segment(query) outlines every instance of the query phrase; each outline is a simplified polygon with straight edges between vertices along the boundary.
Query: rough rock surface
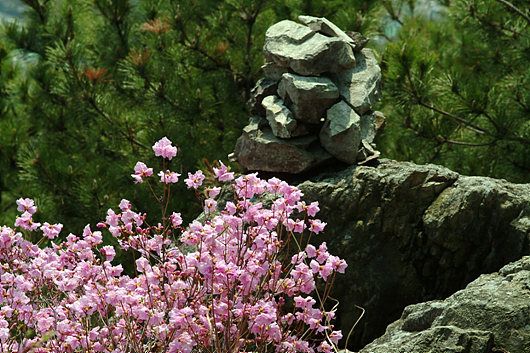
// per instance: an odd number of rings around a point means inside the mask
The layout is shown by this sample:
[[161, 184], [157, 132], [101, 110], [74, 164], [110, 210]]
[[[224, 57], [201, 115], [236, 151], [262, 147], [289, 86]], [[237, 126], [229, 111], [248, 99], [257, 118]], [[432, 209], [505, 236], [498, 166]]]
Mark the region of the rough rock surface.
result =
[[297, 122], [292, 113], [284, 104], [283, 100], [276, 96], [268, 96], [263, 99], [262, 104], [266, 112], [266, 117], [275, 136], [282, 138], [289, 138], [292, 136], [292, 132], [297, 128]]
[[356, 52], [360, 52], [367, 45], [369, 41], [369, 38], [362, 36], [360, 33], [351, 31], [346, 31], [345, 33], [354, 41], [355, 45], [354, 51]]
[[276, 81], [280, 81], [282, 77], [283, 74], [288, 72], [288, 68], [280, 66], [273, 62], [269, 62], [265, 64], [261, 67], [261, 68], [267, 77], [272, 79]]
[[248, 104], [251, 108], [250, 112], [254, 115], [266, 116], [266, 112], [262, 104], [263, 99], [268, 96], [275, 95], [278, 87], [278, 81], [268, 77], [264, 77], [257, 82], [255, 86], [251, 92], [251, 97]]
[[263, 50], [265, 57], [268, 61], [274, 61], [278, 66], [289, 67], [298, 74], [307, 76], [316, 75], [326, 72], [336, 72], [355, 67], [356, 61], [351, 45], [336, 37], [329, 37], [314, 32], [307, 27], [289, 20], [284, 20], [270, 27], [267, 31]]
[[[307, 201], [319, 201], [321, 211], [318, 215], [327, 225], [325, 232], [314, 238], [315, 244], [326, 240], [330, 252], [345, 258], [349, 265], [344, 275], [337, 276], [332, 296], [340, 301], [337, 323], [345, 336], [362, 312], [356, 305], [367, 310], [350, 338], [349, 349], [356, 351], [383, 334], [387, 325], [398, 319], [406, 306], [425, 301], [445, 298], [463, 288], [481, 274], [495, 272], [508, 263], [529, 254], [530, 212], [530, 185], [518, 185], [490, 178], [462, 176], [448, 169], [433, 165], [419, 165], [382, 159], [377, 166], [352, 166], [340, 172], [319, 175], [298, 185]], [[476, 326], [477, 332], [460, 333], [469, 342], [488, 339], [480, 331], [488, 330]], [[441, 321], [440, 326], [451, 326], [457, 321]], [[455, 329], [454, 336], [461, 332]], [[425, 335], [434, 335], [438, 330]]]
[[299, 16], [298, 19], [305, 24], [312, 30], [326, 35], [332, 37], [337, 37], [351, 45], [353, 50], [355, 50], [357, 46], [353, 38], [349, 36], [337, 26], [327, 19], [310, 16]]
[[[530, 346], [530, 257], [526, 256], [521, 259], [504, 267], [497, 273], [482, 275], [463, 290], [459, 291], [443, 301], [432, 301], [413, 305], [406, 307], [400, 319], [389, 326], [385, 334], [361, 350], [362, 353], [410, 352], [424, 352], [443, 353], [447, 352], [462, 353], [467, 352], [490, 353], [493, 342], [498, 351], [514, 353], [527, 353]], [[444, 330], [444, 335], [439, 336], [433, 342], [422, 338], [429, 333]], [[462, 334], [475, 339], [471, 342], [461, 339]]]
[[362, 115], [371, 109], [373, 105], [381, 100], [381, 70], [371, 49], [364, 49], [359, 53], [355, 53], [357, 64], [354, 68], [331, 75], [331, 79], [338, 87], [341, 97], [353, 107], [359, 115]]
[[237, 158], [237, 162], [244, 168], [248, 170], [259, 170], [271, 172], [275, 172], [300, 173], [327, 161], [333, 158], [320, 147], [317, 137], [313, 135], [288, 139], [289, 140], [279, 138], [274, 135], [269, 127], [259, 128], [257, 124], [250, 124], [245, 127], [242, 135], [237, 141], [234, 153]]
[[280, 82], [278, 88], [278, 93], [292, 112], [296, 120], [314, 124], [318, 124], [324, 112], [334, 104], [339, 99], [339, 92], [337, 88], [329, 78], [323, 77], [308, 77], [285, 73]]
[[327, 119], [319, 134], [321, 144], [327, 152], [341, 161], [351, 164], [355, 164], [359, 147], [361, 140], [361, 119], [353, 109], [345, 102], [341, 101], [330, 108], [327, 112]]
[[375, 142], [374, 141], [378, 131], [376, 115], [372, 111], [360, 117], [360, 121], [361, 135], [361, 139], [369, 143]]

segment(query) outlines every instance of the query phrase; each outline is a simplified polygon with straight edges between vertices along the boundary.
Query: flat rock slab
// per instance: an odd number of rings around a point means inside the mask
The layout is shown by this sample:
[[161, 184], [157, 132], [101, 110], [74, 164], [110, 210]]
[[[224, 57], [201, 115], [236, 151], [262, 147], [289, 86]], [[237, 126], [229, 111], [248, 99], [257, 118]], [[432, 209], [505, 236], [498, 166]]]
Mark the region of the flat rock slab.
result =
[[357, 65], [353, 68], [331, 75], [331, 79], [335, 83], [339, 90], [341, 98], [345, 100], [360, 116], [369, 111], [376, 103], [380, 101], [382, 96], [381, 91], [381, 70], [371, 49], [363, 49], [360, 53], [356, 53]]
[[234, 158], [241, 167], [248, 170], [256, 170], [272, 172], [283, 172], [295, 174], [301, 173], [333, 158], [318, 145], [318, 136], [312, 135], [288, 139], [282, 139], [275, 136], [270, 128], [266, 127], [260, 130], [256, 124], [245, 127], [242, 135], [237, 141], [234, 153]]
[[356, 59], [351, 45], [348, 43], [336, 37], [328, 37], [313, 31], [310, 28], [289, 20], [284, 20], [272, 26], [267, 30], [263, 50], [266, 60], [275, 62], [279, 66], [291, 68], [296, 73], [306, 76], [315, 76], [327, 72], [334, 73], [355, 67]]
[[292, 112], [295, 119], [308, 123], [319, 124], [325, 111], [333, 105], [339, 99], [339, 93], [338, 89], [329, 78], [323, 77], [307, 77], [288, 73], [284, 73], [278, 87], [278, 93]]

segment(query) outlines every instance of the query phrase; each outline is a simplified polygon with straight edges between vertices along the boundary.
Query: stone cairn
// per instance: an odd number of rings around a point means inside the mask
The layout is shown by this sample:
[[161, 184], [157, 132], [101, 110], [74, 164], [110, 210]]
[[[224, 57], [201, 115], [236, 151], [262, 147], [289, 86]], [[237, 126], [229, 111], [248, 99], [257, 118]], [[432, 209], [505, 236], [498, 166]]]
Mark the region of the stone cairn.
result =
[[299, 19], [304, 25], [288, 20], [281, 21], [267, 29], [263, 53], [268, 61], [262, 68], [267, 76], [256, 82], [249, 104], [253, 115], [237, 142], [234, 152], [228, 157], [246, 170], [291, 173], [295, 174], [304, 172], [328, 162], [335, 158], [351, 165], [364, 163], [379, 156], [379, 152], [375, 150], [374, 139], [386, 122], [382, 113], [372, 111], [372, 106], [381, 99], [381, 71], [371, 49], [363, 48], [369, 40], [354, 32], [344, 32], [327, 19], [301, 15]]

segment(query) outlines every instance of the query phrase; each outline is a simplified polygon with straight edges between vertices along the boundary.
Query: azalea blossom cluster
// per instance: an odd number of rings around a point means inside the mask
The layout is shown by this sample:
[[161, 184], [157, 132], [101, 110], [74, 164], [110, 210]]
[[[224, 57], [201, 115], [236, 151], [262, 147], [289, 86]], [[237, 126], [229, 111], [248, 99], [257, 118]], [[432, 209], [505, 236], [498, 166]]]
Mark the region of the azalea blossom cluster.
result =
[[[216, 197], [220, 191], [219, 187], [205, 189], [208, 196], [204, 203], [205, 220], [193, 222], [183, 229], [180, 214], [173, 212], [155, 227], [146, 224], [146, 215], [133, 211], [129, 201], [123, 200], [117, 213], [109, 208], [106, 219], [97, 226], [110, 232], [124, 249], [135, 249], [140, 255], [135, 264], [137, 275], [132, 277], [123, 274], [122, 265], [113, 263], [116, 252], [113, 246], [103, 244], [102, 230], [93, 231], [88, 224], [80, 237], [70, 233], [63, 242], [43, 248], [29, 242], [22, 232], [38, 232], [50, 239], [56, 238], [63, 225], [38, 224], [31, 220], [36, 208], [32, 200], [20, 199], [17, 203], [22, 214], [16, 221], [16, 228], [2, 227], [0, 233], [0, 351], [5, 352], [155, 352], [331, 352], [342, 337], [341, 332], [333, 329], [334, 310], [325, 311], [324, 304], [336, 273], [343, 273], [347, 265], [344, 260], [330, 254], [324, 242], [317, 248], [309, 243], [309, 237], [324, 230], [325, 223], [313, 218], [319, 210], [317, 201], [306, 206], [300, 190], [276, 178], [264, 182], [255, 173], [236, 178], [223, 163], [214, 170], [216, 178], [231, 185], [235, 198], [218, 211]], [[153, 147], [156, 154], [169, 160], [178, 152], [165, 137]], [[152, 169], [139, 161], [133, 175], [135, 181], [142, 182], [153, 174]], [[199, 189], [205, 175], [199, 171], [184, 180], [188, 188]], [[323, 290], [314, 283], [318, 277], [324, 282]], [[158, 181], [165, 185], [169, 169]], [[270, 207], [264, 206], [266, 196], [270, 198]], [[302, 218], [292, 219], [295, 213]]]

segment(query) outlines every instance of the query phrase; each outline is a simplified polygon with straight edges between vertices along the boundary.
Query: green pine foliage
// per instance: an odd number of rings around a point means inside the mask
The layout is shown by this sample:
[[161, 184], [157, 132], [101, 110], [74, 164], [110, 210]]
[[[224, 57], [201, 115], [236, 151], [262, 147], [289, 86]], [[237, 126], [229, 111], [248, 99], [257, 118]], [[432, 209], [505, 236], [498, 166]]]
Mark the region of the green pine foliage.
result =
[[382, 64], [384, 79], [384, 109], [389, 124], [379, 146], [385, 156], [401, 160], [440, 164], [467, 175], [485, 175], [517, 182], [530, 182], [530, 124], [530, 97], [528, 72], [530, 68], [530, 10], [526, 1], [485, 0], [481, 1], [439, 1], [438, 15], [434, 18], [410, 11], [404, 19], [397, 40], [386, 45]]
[[[148, 214], [150, 223], [159, 222], [160, 208], [147, 185], [134, 185], [131, 175], [136, 162], [142, 161], [157, 171], [161, 169], [160, 158], [154, 157], [150, 146], [165, 135], [179, 148], [179, 154], [168, 167], [182, 174], [181, 180], [198, 168], [207, 169], [217, 160], [226, 160], [249, 117], [246, 102], [255, 83], [263, 75], [259, 68], [264, 64], [262, 49], [266, 28], [283, 19], [295, 19], [302, 14], [327, 17], [344, 29], [375, 35], [384, 23], [382, 1], [246, 0], [21, 0], [27, 9], [21, 21], [3, 23], [0, 29], [0, 169], [0, 223], [11, 225], [17, 215], [15, 201], [22, 196], [35, 199], [39, 209], [36, 220], [64, 224], [63, 234], [78, 234], [87, 223], [94, 225], [104, 218], [109, 208], [116, 208], [122, 198], [130, 200], [134, 208]], [[194, 195], [181, 183], [172, 189], [173, 197], [169, 208], [183, 213], [186, 222], [191, 220], [202, 210]]]

